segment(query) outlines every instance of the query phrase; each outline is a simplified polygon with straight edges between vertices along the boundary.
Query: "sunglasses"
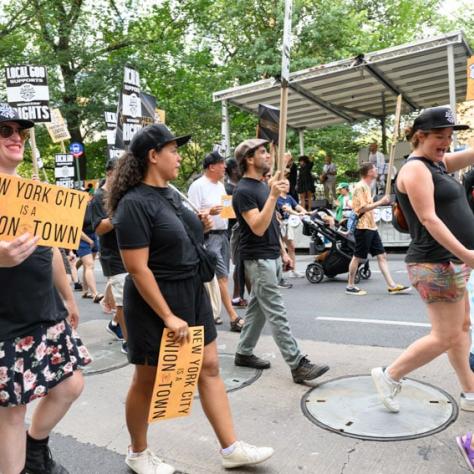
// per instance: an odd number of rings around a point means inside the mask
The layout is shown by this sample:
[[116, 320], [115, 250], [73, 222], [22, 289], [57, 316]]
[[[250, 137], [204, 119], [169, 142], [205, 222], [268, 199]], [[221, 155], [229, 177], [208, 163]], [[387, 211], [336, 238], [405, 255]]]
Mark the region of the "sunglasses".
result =
[[5, 139], [11, 137], [16, 131], [20, 137], [23, 141], [27, 139], [29, 136], [29, 129], [23, 128], [14, 128], [10, 126], [6, 125], [0, 125], [0, 136]]

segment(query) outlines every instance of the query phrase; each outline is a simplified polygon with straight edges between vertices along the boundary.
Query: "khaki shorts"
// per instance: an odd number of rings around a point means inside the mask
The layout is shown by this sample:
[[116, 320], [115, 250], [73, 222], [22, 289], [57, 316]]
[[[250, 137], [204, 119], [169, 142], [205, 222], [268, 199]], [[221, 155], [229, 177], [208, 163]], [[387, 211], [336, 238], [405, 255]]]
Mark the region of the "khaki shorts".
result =
[[110, 284], [112, 293], [116, 306], [123, 307], [123, 292], [125, 280], [127, 273], [117, 274], [112, 276], [108, 278], [108, 283]]

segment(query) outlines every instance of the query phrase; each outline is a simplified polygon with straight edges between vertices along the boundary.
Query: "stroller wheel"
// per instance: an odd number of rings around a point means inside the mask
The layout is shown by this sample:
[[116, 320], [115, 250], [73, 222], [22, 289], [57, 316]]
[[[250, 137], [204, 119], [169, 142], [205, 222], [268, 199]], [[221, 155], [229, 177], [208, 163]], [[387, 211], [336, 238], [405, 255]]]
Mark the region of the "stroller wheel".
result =
[[359, 273], [361, 278], [366, 280], [370, 278], [371, 276], [371, 270], [368, 268], [362, 267], [361, 269], [360, 267]]
[[306, 278], [307, 278], [309, 282], [314, 284], [319, 283], [323, 280], [324, 276], [324, 271], [322, 266], [318, 263], [312, 263], [307, 266], [306, 273]]

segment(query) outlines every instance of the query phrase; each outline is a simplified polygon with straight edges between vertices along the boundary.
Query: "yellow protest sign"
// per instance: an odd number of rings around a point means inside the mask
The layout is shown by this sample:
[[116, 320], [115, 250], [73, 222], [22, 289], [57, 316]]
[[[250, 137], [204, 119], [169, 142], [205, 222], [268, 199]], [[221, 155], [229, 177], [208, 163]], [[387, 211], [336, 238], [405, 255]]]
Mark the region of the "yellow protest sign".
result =
[[0, 174], [0, 240], [10, 241], [26, 232], [36, 236], [40, 236], [39, 245], [77, 249], [79, 245], [84, 216], [88, 200], [88, 194], [63, 187], [20, 178], [15, 176]]
[[233, 209], [232, 204], [232, 196], [230, 195], [224, 195], [221, 197], [221, 201], [223, 208], [220, 214], [220, 217], [230, 219], [235, 219], [236, 215]]
[[172, 340], [174, 333], [165, 328], [162, 338], [158, 364], [148, 418], [148, 423], [178, 417], [183, 417], [190, 414], [193, 398], [196, 388], [202, 364], [204, 345], [204, 326], [189, 327], [191, 341], [181, 344]]
[[467, 86], [466, 99], [467, 101], [471, 100], [474, 100], [474, 56], [472, 56], [467, 59]]
[[46, 127], [49, 133], [51, 138], [54, 143], [63, 142], [61, 141], [69, 140], [71, 137], [67, 128], [67, 126], [63, 118], [59, 109], [51, 109], [51, 122], [46, 123]]
[[156, 108], [155, 111], [155, 123], [160, 123], [165, 124], [165, 120], [166, 114], [165, 110], [160, 109]]

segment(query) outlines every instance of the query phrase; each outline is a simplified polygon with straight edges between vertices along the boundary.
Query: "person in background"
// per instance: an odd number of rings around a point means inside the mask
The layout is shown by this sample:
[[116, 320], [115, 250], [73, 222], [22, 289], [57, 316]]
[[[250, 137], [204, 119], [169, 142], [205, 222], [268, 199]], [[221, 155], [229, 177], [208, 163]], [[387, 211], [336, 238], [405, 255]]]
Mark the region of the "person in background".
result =
[[115, 307], [115, 314], [109, 322], [106, 329], [110, 333], [119, 341], [122, 343], [121, 352], [127, 353], [127, 334], [123, 311], [123, 291], [125, 280], [127, 273], [123, 264], [117, 242], [115, 230], [111, 220], [106, 211], [105, 206], [106, 197], [111, 185], [111, 179], [117, 160], [109, 159], [106, 163], [105, 169], [106, 175], [106, 179], [102, 187], [97, 190], [91, 204], [91, 217], [92, 227], [100, 242], [100, 261], [103, 273], [107, 280], [108, 288], [112, 296], [114, 304], [112, 305], [108, 301], [110, 308]]
[[368, 162], [373, 164], [377, 170], [377, 178], [371, 184], [371, 190], [373, 196], [380, 190], [378, 189], [383, 190], [384, 188], [387, 169], [385, 162], [385, 158], [384, 154], [378, 151], [378, 142], [372, 142], [369, 146]]
[[296, 190], [298, 173], [298, 168], [292, 156], [291, 152], [286, 152], [284, 155], [284, 160], [285, 170], [284, 175], [289, 181], [289, 190], [288, 194], [293, 197], [293, 199], [298, 203], [298, 194]]
[[[291, 261], [296, 262], [295, 235], [295, 229], [301, 225], [300, 217], [309, 214], [303, 207], [299, 205], [289, 193], [289, 189], [290, 185], [288, 179], [285, 179], [286, 186], [278, 198], [276, 208], [281, 216], [281, 220], [280, 224], [281, 230], [281, 235]], [[300, 273], [293, 269], [288, 272], [288, 277], [299, 278], [303, 278], [304, 274]]]
[[337, 196], [336, 193], [336, 185], [337, 169], [336, 165], [332, 161], [332, 157], [330, 154], [326, 154], [325, 159], [325, 163], [323, 167], [322, 178], [323, 184], [325, 197], [328, 203], [328, 207], [332, 208], [333, 203]]
[[210, 301], [198, 271], [199, 259], [195, 243], [204, 243], [203, 230], [208, 231], [213, 225], [208, 213], [195, 214], [185, 207], [177, 193], [169, 186], [169, 182], [177, 178], [181, 161], [178, 148], [190, 140], [190, 136], [175, 137], [164, 124], [155, 124], [143, 128], [133, 137], [128, 150], [120, 159], [114, 172], [111, 188], [108, 194], [108, 207], [125, 267], [128, 271], [124, 291], [124, 311], [128, 334], [128, 359], [134, 366], [134, 376], [126, 399], [126, 420], [131, 440], [125, 462], [136, 474], [172, 474], [176, 469], [159, 459], [149, 448], [147, 438], [149, 405], [151, 401], [162, 335], [165, 327], [173, 332], [173, 342], [180, 344], [190, 340], [190, 326], [204, 326], [204, 350], [201, 371], [198, 380], [198, 388], [202, 407], [220, 443], [223, 468], [233, 468], [261, 463], [273, 455], [273, 449], [268, 447], [255, 447], [237, 439], [224, 383], [220, 375], [216, 339], [217, 335]]
[[241, 332], [244, 322], [232, 305], [228, 289], [228, 277], [230, 269], [230, 247], [228, 235], [228, 219], [220, 216], [223, 208], [222, 199], [226, 192], [222, 181], [225, 173], [225, 160], [217, 151], [213, 151], [205, 157], [203, 162], [204, 174], [192, 183], [188, 191], [188, 198], [198, 209], [209, 212], [213, 222], [213, 228], [206, 235], [206, 247], [217, 255], [218, 260], [216, 269], [216, 273], [221, 299], [230, 319], [230, 330], [234, 332]]
[[337, 185], [336, 190], [338, 194], [335, 204], [336, 204], [335, 217], [336, 221], [340, 222], [344, 219], [348, 218], [352, 210], [352, 195], [349, 190], [349, 184], [346, 182], [342, 182]]
[[[3, 297], [0, 302], [0, 470], [1, 474], [68, 474], [67, 470], [53, 459], [49, 446], [49, 435], [82, 392], [84, 382], [81, 369], [91, 361], [90, 355], [75, 331], [79, 321], [78, 310], [73, 293], [68, 281], [59, 249], [37, 245], [39, 238], [26, 233], [10, 241], [0, 241], [0, 285]], [[5, 103], [0, 103], [0, 173], [18, 177], [17, 168], [23, 161], [25, 142], [34, 123], [20, 118], [15, 110]], [[37, 400], [29, 422], [29, 427], [25, 431], [25, 418], [28, 406], [33, 400]]]
[[313, 163], [308, 156], [304, 155], [299, 157], [299, 169], [297, 181], [296, 189], [299, 195], [299, 202], [302, 207], [306, 210], [311, 211], [312, 207], [312, 200], [315, 189], [314, 180], [312, 173], [312, 169]]
[[95, 234], [92, 222], [92, 207], [91, 207], [93, 196], [94, 195], [88, 194], [89, 199], [85, 213], [81, 236], [80, 244], [77, 251], [77, 255], [83, 267], [83, 289], [84, 291], [82, 297], [92, 299], [94, 303], [100, 303], [104, 296], [104, 295], [98, 292], [96, 282], [94, 271], [95, 261], [96, 256], [99, 250], [97, 234]]

